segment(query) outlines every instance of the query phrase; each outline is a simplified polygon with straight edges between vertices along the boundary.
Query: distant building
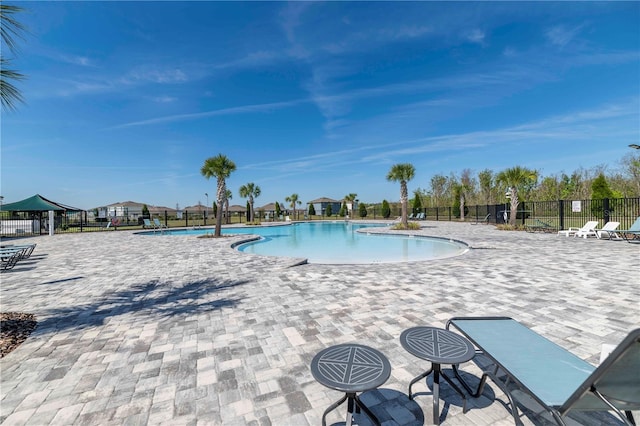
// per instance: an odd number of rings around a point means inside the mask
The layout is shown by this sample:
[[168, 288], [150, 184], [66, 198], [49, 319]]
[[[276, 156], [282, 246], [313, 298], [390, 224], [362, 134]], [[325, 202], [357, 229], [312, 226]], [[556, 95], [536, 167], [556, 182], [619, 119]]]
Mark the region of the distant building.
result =
[[[332, 199], [325, 197], [323, 197], [307, 202], [307, 205], [314, 204], [314, 209], [317, 215], [324, 216], [328, 206], [331, 205], [332, 215], [336, 215], [340, 211], [341, 205], [341, 201]], [[308, 213], [308, 206], [307, 211]]]
[[[103, 219], [112, 218], [118, 218], [122, 220], [137, 221], [139, 217], [143, 217], [143, 208], [146, 203], [142, 203], [131, 201], [126, 201], [124, 202], [118, 202], [104, 206], [93, 208], [88, 211], [89, 220]], [[155, 206], [146, 204], [150, 215], [152, 216], [160, 216], [164, 217], [165, 213], [169, 216], [175, 216], [177, 210], [162, 206]]]

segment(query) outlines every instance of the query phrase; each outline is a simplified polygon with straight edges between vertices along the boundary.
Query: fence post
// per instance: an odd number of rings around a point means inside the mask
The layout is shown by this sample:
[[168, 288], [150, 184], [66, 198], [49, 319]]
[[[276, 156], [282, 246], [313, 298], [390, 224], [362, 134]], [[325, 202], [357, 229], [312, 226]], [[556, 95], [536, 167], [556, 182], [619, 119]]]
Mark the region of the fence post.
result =
[[604, 198], [606, 199], [603, 199], [604, 222], [605, 224], [609, 222], [610, 220], [610, 199], [608, 198]]
[[168, 213], [165, 209], [164, 213], [164, 217], [165, 225], [168, 229]]
[[189, 214], [187, 210], [184, 211], [185, 217], [185, 227], [188, 227], [188, 218]]
[[558, 218], [559, 222], [559, 226], [560, 230], [563, 230], [564, 228], [564, 204], [563, 200], [558, 200], [558, 213], [559, 217]]

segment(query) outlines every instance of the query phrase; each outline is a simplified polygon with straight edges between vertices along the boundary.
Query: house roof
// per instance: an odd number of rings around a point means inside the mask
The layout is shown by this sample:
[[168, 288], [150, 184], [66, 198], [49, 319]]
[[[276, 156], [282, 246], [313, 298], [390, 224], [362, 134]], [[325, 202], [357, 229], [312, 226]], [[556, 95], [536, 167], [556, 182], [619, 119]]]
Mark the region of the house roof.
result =
[[323, 197], [307, 202], [307, 204], [318, 203], [336, 203], [341, 201], [337, 200], [336, 200], [325, 197]]
[[49, 200], [38, 194], [17, 202], [5, 204], [1, 206], [0, 210], [5, 211], [20, 211], [18, 212], [36, 211], [40, 212], [53, 210], [54, 211], [75, 211], [73, 212], [84, 211], [81, 209], [69, 206]]
[[[271, 211], [275, 211], [275, 203], [269, 203], [265, 205], [260, 207], [257, 207], [256, 210]], [[281, 209], [284, 209], [282, 204], [280, 204]]]
[[245, 212], [247, 211], [246, 207], [239, 205], [230, 205], [229, 207], [229, 211], [232, 212]]

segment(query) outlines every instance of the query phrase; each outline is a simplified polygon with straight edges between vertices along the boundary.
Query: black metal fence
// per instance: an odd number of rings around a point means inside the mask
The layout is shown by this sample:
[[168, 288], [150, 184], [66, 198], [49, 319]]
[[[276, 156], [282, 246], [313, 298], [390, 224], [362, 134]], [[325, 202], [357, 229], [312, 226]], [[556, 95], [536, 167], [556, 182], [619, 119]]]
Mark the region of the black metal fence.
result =
[[[598, 220], [601, 226], [610, 221], [620, 222], [619, 229], [628, 229], [640, 215], [640, 197], [632, 198], [592, 200], [569, 200], [525, 202], [520, 202], [516, 215], [516, 224], [521, 225], [534, 224], [538, 221], [544, 222], [557, 230], [578, 227], [591, 220]], [[124, 217], [96, 218], [85, 211], [80, 212], [56, 212], [53, 220], [54, 232], [59, 233], [107, 231], [122, 229], [147, 229], [143, 217]], [[48, 212], [16, 212], [0, 211], [0, 236], [5, 237], [44, 235], [49, 233], [50, 225]], [[488, 215], [487, 222], [495, 224], [507, 223], [511, 213], [509, 204], [465, 206], [464, 221], [483, 222]], [[197, 211], [191, 212], [185, 211], [179, 216], [165, 212], [147, 219], [158, 219], [166, 227], [186, 227], [211, 226], [215, 224], [215, 219]], [[423, 213], [426, 220], [441, 221], [461, 221], [460, 208], [449, 207], [422, 208], [413, 214]], [[230, 212], [228, 216], [223, 212], [222, 224], [235, 223], [247, 223], [246, 212]], [[304, 210], [298, 210], [293, 220], [307, 220], [340, 219], [336, 216], [329, 217], [320, 215], [308, 216]], [[366, 219], [383, 219], [382, 209], [378, 206], [368, 206]], [[390, 218], [394, 219], [401, 215], [399, 205], [393, 205], [390, 210]], [[256, 212], [257, 220], [266, 221], [261, 212]], [[360, 219], [359, 213], [355, 211], [354, 219]], [[279, 220], [270, 215], [270, 221]], [[282, 211], [285, 216], [292, 212]]]

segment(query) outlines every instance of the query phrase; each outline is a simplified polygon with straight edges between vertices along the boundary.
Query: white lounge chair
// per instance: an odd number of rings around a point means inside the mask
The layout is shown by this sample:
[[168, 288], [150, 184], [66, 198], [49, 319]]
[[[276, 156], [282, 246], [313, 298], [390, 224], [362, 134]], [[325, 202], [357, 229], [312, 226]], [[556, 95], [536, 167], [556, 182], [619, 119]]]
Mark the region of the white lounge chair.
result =
[[589, 232], [591, 232], [591, 235], [595, 235], [595, 229], [598, 225], [598, 221], [589, 221], [580, 228], [572, 227], [566, 230], [557, 231], [559, 235], [564, 235], [568, 237], [572, 235], [575, 236], [581, 236], [587, 238]]
[[605, 224], [601, 229], [596, 229], [596, 237], [601, 240], [604, 234], [609, 240], [614, 239], [619, 240], [623, 239], [617, 234], [616, 230], [620, 224], [619, 222], [614, 222], [610, 221]]

